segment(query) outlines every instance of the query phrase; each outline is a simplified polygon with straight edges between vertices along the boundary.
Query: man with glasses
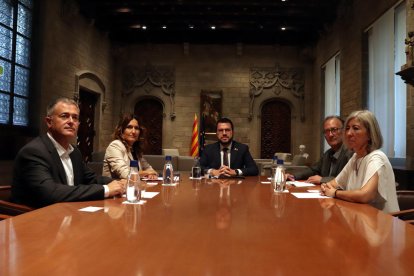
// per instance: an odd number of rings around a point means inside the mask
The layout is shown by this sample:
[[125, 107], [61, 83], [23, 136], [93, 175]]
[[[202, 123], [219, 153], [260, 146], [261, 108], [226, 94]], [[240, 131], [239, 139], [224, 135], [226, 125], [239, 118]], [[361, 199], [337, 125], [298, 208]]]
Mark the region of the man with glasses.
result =
[[23, 147], [16, 157], [14, 164], [14, 175], [12, 189], [12, 201], [18, 203], [37, 208], [59, 202], [78, 201], [97, 200], [122, 194], [125, 190], [125, 181], [112, 181], [106, 177], [98, 177], [83, 163], [81, 152], [70, 143], [76, 139], [79, 125], [79, 108], [76, 102], [67, 98], [59, 98], [48, 105], [46, 118], [47, 133], [36, 138]]
[[248, 146], [240, 143], [233, 140], [233, 132], [234, 130], [232, 121], [227, 118], [222, 118], [217, 121], [216, 128], [216, 135], [218, 139], [218, 142], [206, 146], [203, 152], [200, 160], [200, 164], [204, 172], [206, 172], [215, 177], [233, 177], [254, 175], [258, 175], [258, 168], [249, 151]]
[[317, 184], [325, 183], [331, 180], [339, 174], [339, 173], [346, 164], [352, 155], [351, 151], [346, 149], [342, 142], [343, 120], [337, 116], [329, 116], [325, 118], [323, 125], [324, 129], [323, 131], [325, 139], [331, 148], [324, 153], [321, 158], [316, 164], [298, 172], [293, 175], [288, 175], [288, 178], [298, 180], [305, 180], [312, 183]]

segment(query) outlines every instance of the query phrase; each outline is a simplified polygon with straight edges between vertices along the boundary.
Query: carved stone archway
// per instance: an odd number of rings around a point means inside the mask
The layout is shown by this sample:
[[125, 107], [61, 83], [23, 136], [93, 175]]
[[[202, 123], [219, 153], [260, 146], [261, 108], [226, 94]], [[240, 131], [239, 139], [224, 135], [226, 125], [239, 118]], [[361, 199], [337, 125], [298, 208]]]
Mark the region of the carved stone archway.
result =
[[276, 67], [262, 67], [264, 68], [256, 67], [250, 69], [250, 90], [249, 119], [252, 120], [254, 115], [254, 105], [255, 99], [261, 95], [265, 89], [272, 91], [275, 97], [280, 97], [283, 90], [290, 92], [290, 94], [299, 99], [301, 121], [305, 121], [304, 100], [304, 73], [302, 69], [294, 68], [282, 68], [277, 65]]
[[[146, 95], [150, 95], [161, 98], [161, 95], [154, 95], [153, 91], [154, 87], [159, 87], [164, 95], [167, 96], [170, 104], [170, 112], [169, 116], [171, 120], [174, 120], [176, 116], [175, 113], [175, 71], [173, 67], [163, 66], [157, 66], [157, 67], [147, 64], [146, 66], [142, 67], [129, 66], [124, 68], [123, 77], [123, 91], [122, 96], [125, 98], [130, 96], [135, 90], [139, 89], [145, 93]], [[138, 96], [144, 96], [143, 94]]]

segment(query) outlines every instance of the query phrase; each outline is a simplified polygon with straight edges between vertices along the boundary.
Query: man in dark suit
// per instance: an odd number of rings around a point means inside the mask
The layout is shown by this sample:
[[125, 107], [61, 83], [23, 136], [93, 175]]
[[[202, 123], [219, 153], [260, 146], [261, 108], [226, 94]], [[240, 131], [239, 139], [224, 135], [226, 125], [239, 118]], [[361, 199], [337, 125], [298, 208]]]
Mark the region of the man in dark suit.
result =
[[232, 121], [227, 118], [222, 118], [217, 121], [216, 128], [216, 133], [218, 140], [218, 142], [206, 146], [201, 156], [200, 163], [203, 170], [208, 172], [211, 176], [224, 176], [228, 177], [237, 176], [249, 176], [258, 174], [258, 168], [249, 151], [248, 146], [237, 142], [233, 140], [233, 132], [234, 130]]
[[59, 202], [97, 200], [122, 194], [125, 190], [125, 180], [119, 181], [113, 181], [109, 178], [98, 177], [83, 163], [80, 151], [69, 143], [76, 138], [79, 124], [79, 108], [76, 102], [67, 98], [59, 98], [50, 104], [47, 109], [46, 123], [48, 130], [46, 134], [36, 138], [23, 147], [16, 157], [14, 165], [14, 173], [11, 198], [13, 202], [27, 205], [37, 208]]
[[292, 175], [288, 175], [288, 178], [299, 180], [304, 180], [315, 184], [319, 184], [328, 182], [337, 176], [352, 156], [353, 152], [345, 148], [342, 141], [343, 121], [339, 116], [329, 116], [325, 118], [323, 125], [324, 129], [324, 137], [331, 148], [325, 152], [317, 163], [307, 168]]

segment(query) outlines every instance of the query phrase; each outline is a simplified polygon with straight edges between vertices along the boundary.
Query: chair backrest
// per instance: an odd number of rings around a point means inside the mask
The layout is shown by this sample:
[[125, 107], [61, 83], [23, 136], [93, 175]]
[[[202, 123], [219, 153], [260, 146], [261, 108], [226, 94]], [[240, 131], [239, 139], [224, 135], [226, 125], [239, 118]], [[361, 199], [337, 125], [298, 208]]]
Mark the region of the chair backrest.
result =
[[11, 190], [11, 186], [0, 186], [0, 215], [3, 215], [3, 219], [8, 218], [6, 217], [14, 216], [28, 212], [33, 210], [33, 208], [24, 205], [18, 204], [13, 203], [8, 200], [10, 200]]
[[7, 186], [0, 186], [0, 200], [4, 200], [9, 201], [11, 194], [11, 186], [9, 185], [5, 185]]
[[192, 168], [194, 165], [195, 161], [193, 157], [191, 156], [178, 156], [178, 170], [181, 172], [190, 172]]
[[177, 149], [162, 149], [162, 154], [164, 155], [175, 156], [179, 156], [179, 150]]
[[93, 152], [91, 157], [91, 161], [94, 162], [103, 162], [105, 154], [105, 151], [100, 151], [96, 152]]
[[397, 190], [397, 197], [399, 205], [401, 211], [403, 210], [414, 209], [414, 190]]
[[[143, 155], [143, 156], [146, 160], [152, 167], [153, 169], [159, 173], [160, 173], [164, 170], [163, 169], [165, 162], [165, 156], [163, 155]], [[172, 156], [172, 160], [173, 168], [176, 170], [178, 167], [178, 156]]]
[[293, 156], [292, 165], [299, 166], [303, 166], [305, 165], [307, 160], [304, 156], [300, 155], [296, 155], [294, 157]]

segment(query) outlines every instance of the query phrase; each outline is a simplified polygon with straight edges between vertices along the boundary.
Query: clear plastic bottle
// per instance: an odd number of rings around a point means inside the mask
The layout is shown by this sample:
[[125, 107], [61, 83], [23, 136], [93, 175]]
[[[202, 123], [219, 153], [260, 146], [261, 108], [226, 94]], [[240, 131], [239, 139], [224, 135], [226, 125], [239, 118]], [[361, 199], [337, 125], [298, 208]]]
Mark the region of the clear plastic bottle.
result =
[[277, 166], [275, 170], [275, 174], [273, 178], [272, 179], [272, 184], [275, 192], [283, 192], [285, 189], [286, 185], [286, 181], [285, 168], [283, 164], [283, 160], [279, 159], [278, 161], [277, 159]]
[[171, 159], [172, 160], [171, 156], [166, 156], [165, 158], [165, 162], [163, 172], [163, 185], [173, 185], [174, 183], [174, 172], [172, 163]]
[[279, 156], [275, 155], [274, 154], [271, 166], [271, 179], [274, 179], [277, 166], [278, 157]]
[[138, 161], [136, 160], [131, 160], [130, 163], [130, 170], [127, 181], [127, 189], [126, 193], [127, 201], [133, 203], [139, 202], [141, 198], [140, 185], [140, 178], [138, 170]]

